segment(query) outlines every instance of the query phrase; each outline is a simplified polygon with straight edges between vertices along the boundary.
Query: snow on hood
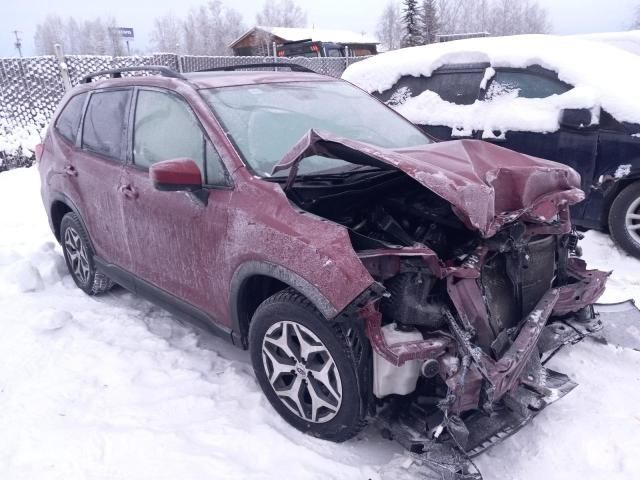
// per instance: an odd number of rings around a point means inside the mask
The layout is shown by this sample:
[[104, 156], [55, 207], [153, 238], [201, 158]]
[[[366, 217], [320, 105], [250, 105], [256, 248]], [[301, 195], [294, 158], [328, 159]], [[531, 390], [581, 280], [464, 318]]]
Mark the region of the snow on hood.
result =
[[561, 206], [576, 204], [584, 199], [584, 194], [580, 189], [580, 176], [570, 167], [518, 153], [479, 140], [466, 140], [438, 143], [395, 150], [385, 149], [369, 144], [336, 136], [330, 133], [311, 129], [307, 132], [273, 169], [273, 173], [291, 168], [287, 187], [296, 175], [300, 163], [305, 157], [316, 155], [337, 158], [357, 164], [392, 167], [402, 171], [451, 204], [454, 212], [470, 229], [478, 230], [485, 239], [492, 236], [503, 226], [520, 218], [535, 222], [549, 222], [555, 217]]
[[409, 48], [388, 52], [352, 65], [344, 72], [343, 78], [359, 86], [370, 93], [377, 92], [381, 93], [389, 89], [403, 76], [429, 76], [440, 67], [450, 64], [475, 63], [490, 63], [492, 67], [524, 68], [535, 65], [557, 72], [561, 80], [576, 87], [569, 108], [576, 108], [574, 100], [581, 100], [580, 108], [591, 108], [599, 105], [620, 121], [640, 123], [640, 90], [637, 86], [637, 80], [640, 76], [640, 57], [602, 41], [581, 38], [544, 35], [523, 35], [508, 37], [476, 38]]

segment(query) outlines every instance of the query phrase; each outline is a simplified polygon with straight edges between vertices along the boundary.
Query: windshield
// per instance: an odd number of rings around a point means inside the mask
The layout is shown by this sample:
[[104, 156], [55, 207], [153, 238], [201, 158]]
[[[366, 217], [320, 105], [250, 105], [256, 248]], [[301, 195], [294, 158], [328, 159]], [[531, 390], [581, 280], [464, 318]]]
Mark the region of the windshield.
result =
[[[312, 82], [280, 83], [209, 89], [203, 91], [203, 96], [216, 113], [226, 131], [251, 169], [257, 174], [264, 177], [271, 176], [272, 169], [308, 130], [313, 129], [327, 131], [339, 136], [372, 144], [384, 148], [403, 148], [430, 143], [430, 139], [410, 123], [356, 87], [342, 81], [328, 82]], [[351, 163], [319, 156], [305, 158], [299, 173], [305, 175], [358, 167]], [[275, 175], [286, 175], [285, 171]]]

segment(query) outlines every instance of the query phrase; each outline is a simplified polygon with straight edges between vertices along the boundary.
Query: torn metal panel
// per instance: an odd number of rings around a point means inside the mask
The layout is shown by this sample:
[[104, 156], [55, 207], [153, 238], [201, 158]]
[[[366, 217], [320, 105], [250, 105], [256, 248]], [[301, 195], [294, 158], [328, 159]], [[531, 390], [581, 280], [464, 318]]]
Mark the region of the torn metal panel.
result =
[[352, 163], [400, 170], [451, 204], [454, 212], [468, 228], [479, 231], [484, 238], [491, 237], [506, 224], [521, 220], [537, 223], [548, 223], [553, 221], [560, 211], [583, 200], [585, 195], [580, 189], [580, 177], [574, 170], [566, 166], [517, 153], [479, 141], [467, 140], [440, 143], [395, 150], [386, 149], [312, 129], [304, 135], [273, 169], [273, 173], [290, 169], [286, 188], [290, 188], [294, 183], [300, 163], [304, 158], [315, 155], [341, 159]]

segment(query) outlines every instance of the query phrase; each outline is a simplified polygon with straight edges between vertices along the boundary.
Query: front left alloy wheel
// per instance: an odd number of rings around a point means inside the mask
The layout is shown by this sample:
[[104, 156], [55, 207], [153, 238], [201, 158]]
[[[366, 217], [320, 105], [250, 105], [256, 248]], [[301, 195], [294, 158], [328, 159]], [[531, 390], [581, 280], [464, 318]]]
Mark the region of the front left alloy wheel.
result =
[[304, 296], [291, 289], [287, 289], [272, 296], [259, 306], [252, 319], [249, 338], [252, 362], [257, 379], [271, 404], [286, 421], [299, 430], [324, 439], [338, 442], [347, 440], [357, 434], [365, 425], [365, 408], [361, 391], [363, 383], [358, 374], [357, 360], [353, 345], [338, 326], [330, 323]]

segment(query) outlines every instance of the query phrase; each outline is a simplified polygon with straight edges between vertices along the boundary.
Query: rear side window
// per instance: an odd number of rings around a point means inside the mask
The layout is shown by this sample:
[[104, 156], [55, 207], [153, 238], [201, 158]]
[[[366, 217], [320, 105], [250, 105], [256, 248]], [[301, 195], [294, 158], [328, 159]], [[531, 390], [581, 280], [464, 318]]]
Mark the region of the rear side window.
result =
[[206, 184], [214, 185], [226, 184], [225, 170], [218, 154], [205, 137], [198, 121], [191, 109], [183, 100], [173, 95], [161, 92], [141, 90], [137, 95], [133, 145], [133, 160], [135, 165], [146, 168], [158, 162], [171, 159], [184, 157], [194, 160], [199, 166]]
[[484, 76], [484, 71], [477, 71], [442, 73], [435, 73], [429, 77], [420, 76], [420, 77], [405, 76], [390, 90], [381, 95], [380, 99], [392, 107], [402, 104], [408, 98], [415, 97], [427, 90], [437, 93], [444, 101], [460, 105], [471, 105], [477, 100], [480, 92], [480, 85]]
[[85, 116], [83, 127], [82, 147], [93, 152], [118, 160], [123, 160], [129, 100], [130, 96], [130, 90], [117, 90], [113, 91], [96, 92], [91, 95]]
[[490, 100], [499, 96], [511, 94], [521, 98], [546, 98], [556, 94], [559, 95], [569, 91], [572, 87], [556, 79], [538, 74], [523, 71], [519, 72], [515, 71], [497, 71], [486, 94], [486, 99]]
[[87, 94], [83, 93], [75, 96], [69, 100], [56, 121], [55, 127], [59, 134], [73, 144], [76, 143], [77, 134], [82, 115], [83, 108]]

